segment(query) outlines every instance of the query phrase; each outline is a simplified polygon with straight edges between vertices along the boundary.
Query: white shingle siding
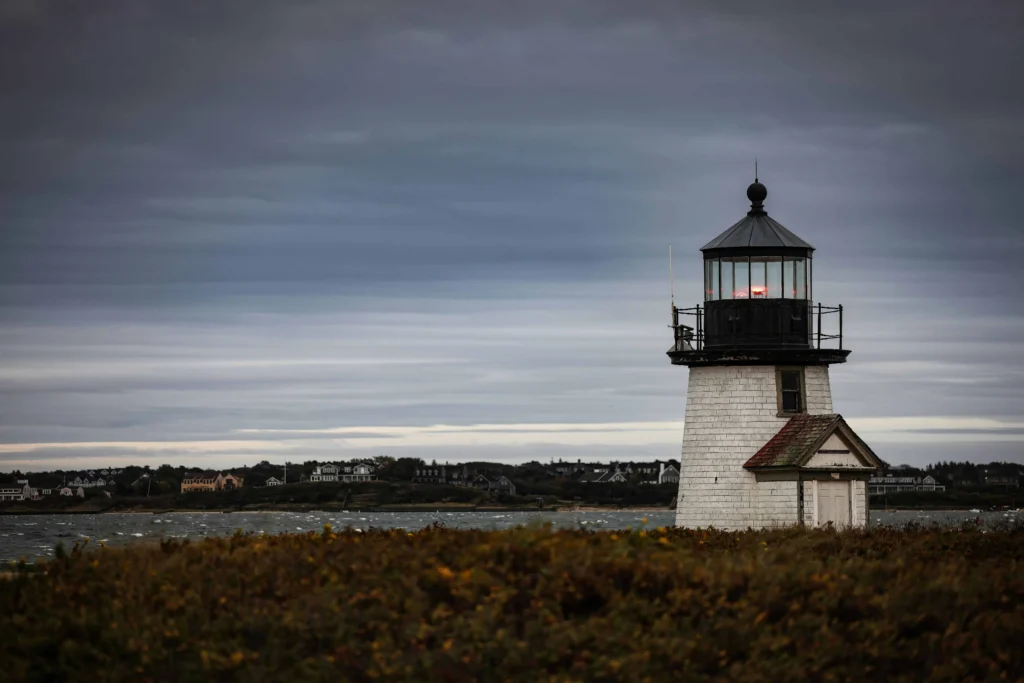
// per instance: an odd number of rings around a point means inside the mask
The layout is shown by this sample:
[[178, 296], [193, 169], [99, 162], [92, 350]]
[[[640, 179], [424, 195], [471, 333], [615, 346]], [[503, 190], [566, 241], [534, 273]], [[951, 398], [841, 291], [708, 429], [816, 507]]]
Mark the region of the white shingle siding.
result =
[[[797, 482], [757, 482], [754, 474], [743, 468], [744, 463], [778, 432], [788, 418], [778, 416], [777, 392], [774, 366], [691, 367], [689, 374], [676, 522], [677, 526], [737, 529], [797, 523]], [[811, 366], [804, 371], [807, 411], [812, 414], [825, 414], [833, 412], [827, 366]]]

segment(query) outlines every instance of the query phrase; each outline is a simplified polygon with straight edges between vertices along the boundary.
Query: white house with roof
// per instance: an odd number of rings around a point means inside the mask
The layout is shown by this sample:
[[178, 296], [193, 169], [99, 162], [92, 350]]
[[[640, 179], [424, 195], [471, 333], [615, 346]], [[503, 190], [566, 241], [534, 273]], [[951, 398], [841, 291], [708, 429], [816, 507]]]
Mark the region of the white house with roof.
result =
[[671, 463], [660, 462], [657, 483], [660, 484], [664, 484], [668, 483], [677, 484], [679, 480], [679, 471], [675, 464]]
[[352, 466], [346, 466], [341, 476], [343, 481], [349, 482], [368, 481], [375, 480], [374, 467], [365, 463], [359, 463]]
[[335, 482], [339, 480], [339, 475], [341, 468], [337, 465], [328, 463], [328, 464], [316, 466], [309, 478], [310, 482]]
[[22, 501], [32, 499], [32, 489], [26, 480], [20, 480], [14, 484], [4, 484], [0, 485], [0, 501]]
[[868, 479], [869, 495], [892, 493], [908, 491], [945, 491], [945, 486], [937, 483], [935, 479], [930, 474], [924, 477], [908, 476], [894, 476], [891, 472], [883, 476], [873, 476]]
[[283, 482], [275, 477], [270, 477], [265, 481], [265, 486], [279, 486], [283, 484]]

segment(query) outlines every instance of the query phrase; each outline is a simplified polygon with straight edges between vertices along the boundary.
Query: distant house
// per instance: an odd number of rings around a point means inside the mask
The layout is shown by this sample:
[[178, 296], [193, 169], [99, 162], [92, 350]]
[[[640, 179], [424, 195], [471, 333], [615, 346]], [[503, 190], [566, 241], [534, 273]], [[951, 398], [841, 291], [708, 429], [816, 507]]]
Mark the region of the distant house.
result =
[[578, 481], [584, 483], [599, 483], [604, 479], [607, 474], [606, 470], [594, 470], [586, 471], [580, 474]]
[[492, 482], [491, 490], [510, 495], [516, 495], [516, 488], [513, 482], [507, 477], [502, 475]]
[[414, 470], [413, 482], [424, 483], [446, 483], [446, 468], [443, 466], [432, 466], [430, 467], [418, 468]]
[[243, 477], [233, 474], [227, 474], [208, 472], [195, 472], [184, 475], [181, 485], [181, 493], [208, 491], [221, 491], [242, 488], [243, 484]]
[[636, 476], [635, 479], [639, 484], [655, 484], [659, 483], [659, 461], [652, 463], [634, 463], [633, 471]]
[[70, 487], [66, 486], [59, 489], [59, 496], [74, 496], [74, 491]]
[[219, 475], [220, 479], [220, 486], [219, 490], [241, 489], [243, 485], [243, 477], [231, 473], [224, 475]]
[[586, 471], [586, 467], [579, 459], [576, 463], [564, 462], [560, 460], [558, 462], [553, 464], [550, 468], [558, 475], [564, 477], [572, 476]]
[[84, 498], [85, 496], [84, 488], [80, 486], [76, 488], [74, 488], [67, 486], [65, 486], [60, 489], [60, 495], [69, 497], [74, 496]]
[[309, 476], [309, 481], [314, 482], [334, 482], [339, 480], [340, 467], [333, 464], [327, 464], [325, 465], [319, 465], [315, 467], [313, 474]]
[[679, 470], [677, 464], [673, 461], [655, 461], [652, 463], [632, 463], [632, 470], [634, 474], [633, 480], [641, 484], [646, 484], [650, 485], [661, 484], [678, 483], [679, 477]]
[[446, 466], [446, 483], [451, 485], [464, 487], [468, 486], [472, 476], [465, 465], [461, 467], [455, 466]]
[[678, 468], [674, 463], [670, 462], [668, 463], [659, 463], [660, 467], [658, 477], [658, 484], [678, 484], [680, 473]]
[[270, 477], [265, 481], [265, 486], [278, 486], [283, 484], [282, 481], [274, 477]]
[[906, 476], [895, 476], [890, 472], [883, 476], [870, 476], [868, 483], [868, 491], [869, 495], [915, 491], [944, 491], [946, 486], [938, 484], [930, 474], [924, 477]]
[[578, 481], [586, 483], [624, 483], [628, 482], [627, 474], [629, 474], [631, 469], [627, 466], [622, 466], [616, 465], [596, 467], [579, 475]]
[[515, 495], [516, 488], [513, 482], [503, 475], [490, 479], [481, 473], [469, 480], [468, 485], [473, 488], [511, 495]]
[[0, 501], [24, 501], [32, 498], [32, 489], [25, 480], [21, 480], [15, 484], [6, 484], [0, 485]]
[[374, 467], [365, 463], [360, 463], [350, 467], [346, 466], [341, 476], [342, 480], [347, 482], [364, 481], [370, 481], [375, 480]]
[[181, 485], [181, 493], [185, 493], [209, 491], [215, 491], [219, 490], [219, 474], [211, 472], [193, 472], [185, 475], [182, 480]]
[[1007, 476], [985, 475], [984, 480], [984, 485], [989, 487], [1012, 488], [1019, 488], [1019, 480], [1017, 477]]

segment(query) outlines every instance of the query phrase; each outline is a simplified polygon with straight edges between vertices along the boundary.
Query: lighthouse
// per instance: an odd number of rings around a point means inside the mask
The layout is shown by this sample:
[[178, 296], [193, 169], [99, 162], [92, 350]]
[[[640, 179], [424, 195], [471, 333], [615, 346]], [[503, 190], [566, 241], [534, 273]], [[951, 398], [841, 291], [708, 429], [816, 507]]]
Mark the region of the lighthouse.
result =
[[867, 480], [882, 463], [833, 408], [828, 367], [846, 361], [850, 351], [843, 346], [843, 307], [823, 305], [813, 299], [813, 247], [766, 213], [767, 188], [756, 179], [746, 190], [751, 207], [746, 216], [702, 247], [704, 282], [703, 303], [687, 309], [672, 304], [673, 347], [667, 352], [672, 364], [688, 367], [684, 429], [675, 525], [735, 529], [789, 526], [867, 526], [869, 519]]

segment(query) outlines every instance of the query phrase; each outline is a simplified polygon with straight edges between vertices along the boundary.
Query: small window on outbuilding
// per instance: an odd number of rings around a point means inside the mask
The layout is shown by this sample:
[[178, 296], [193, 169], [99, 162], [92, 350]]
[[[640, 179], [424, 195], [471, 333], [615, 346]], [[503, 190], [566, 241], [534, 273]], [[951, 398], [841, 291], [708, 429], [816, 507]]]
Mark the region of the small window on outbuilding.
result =
[[806, 412], [806, 407], [803, 368], [777, 368], [776, 376], [778, 399], [778, 409], [780, 414], [796, 414]]

